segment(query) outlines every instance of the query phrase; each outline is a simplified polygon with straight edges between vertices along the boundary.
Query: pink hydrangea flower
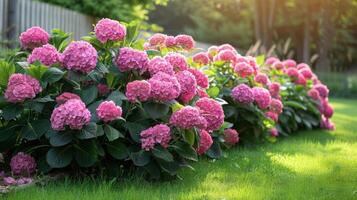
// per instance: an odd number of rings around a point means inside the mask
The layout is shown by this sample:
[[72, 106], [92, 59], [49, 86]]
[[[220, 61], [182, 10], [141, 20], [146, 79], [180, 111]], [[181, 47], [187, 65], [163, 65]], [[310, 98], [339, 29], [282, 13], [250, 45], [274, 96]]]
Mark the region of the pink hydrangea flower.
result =
[[335, 130], [335, 126], [333, 122], [331, 121], [329, 120], [331, 119], [325, 118], [323, 115], [320, 123], [321, 128], [323, 128], [329, 130]]
[[206, 98], [202, 98], [197, 101], [195, 106], [200, 109], [200, 111], [203, 117], [206, 119], [207, 123], [207, 131], [213, 131], [219, 129], [224, 122], [224, 114], [222, 106], [216, 101], [214, 99]]
[[[180, 85], [181, 90], [180, 97], [185, 103], [187, 103], [195, 96], [196, 92], [197, 83], [194, 75], [188, 71], [186, 70], [184, 71], [178, 72], [175, 76], [177, 79]], [[184, 99], [181, 98], [184, 97]]]
[[151, 76], [159, 72], [167, 73], [165, 74], [173, 75], [174, 73], [173, 67], [168, 61], [161, 57], [156, 56], [148, 62], [148, 70]]
[[270, 112], [271, 111], [278, 114], [282, 113], [283, 109], [283, 105], [281, 101], [278, 99], [272, 99], [269, 107], [270, 108]]
[[40, 85], [39, 81], [35, 79], [30, 76], [23, 74], [15, 73], [10, 76], [8, 83], [7, 88], [4, 94], [5, 99], [9, 102], [13, 103], [22, 102], [27, 99], [33, 99], [36, 95], [42, 91], [42, 87]]
[[146, 71], [148, 62], [149, 62], [149, 59], [146, 53], [143, 51], [136, 50], [129, 47], [123, 47], [125, 48], [121, 48], [119, 53], [117, 57], [114, 62], [121, 72], [124, 72], [133, 70], [137, 70], [141, 72], [142, 72]]
[[199, 98], [209, 97], [209, 96], [206, 92], [205, 90], [198, 88], [197, 89], [196, 94], [197, 94]]
[[270, 104], [271, 100], [271, 96], [269, 92], [269, 91], [264, 88], [259, 87], [255, 87], [251, 90], [253, 91], [254, 99], [260, 109], [266, 109]]
[[17, 184], [16, 183], [16, 179], [15, 179], [12, 177], [4, 177], [3, 179], [3, 183], [5, 186], [9, 186]]
[[16, 185], [21, 186], [19, 185], [24, 185], [29, 184], [33, 182], [32, 178], [25, 177], [21, 177], [23, 178], [19, 178], [16, 182]]
[[219, 53], [220, 51], [229, 50], [235, 52], [237, 51], [235, 49], [232, 45], [228, 44], [223, 44], [219, 46], [218, 49]]
[[173, 67], [175, 72], [180, 71], [186, 70], [188, 69], [188, 65], [185, 58], [182, 54], [176, 53], [170, 52], [172, 53], [169, 53], [164, 57], [166, 61], [168, 61]]
[[170, 101], [175, 99], [179, 96], [181, 92], [181, 88], [179, 83], [176, 77], [167, 74], [162, 72], [158, 72], [151, 78], [147, 81], [150, 83], [151, 88], [151, 92], [150, 97], [155, 100], [163, 102]]
[[253, 102], [254, 101], [254, 97], [253, 93], [251, 89], [248, 85], [244, 84], [237, 85], [239, 86], [234, 87], [231, 93], [232, 98], [236, 101], [243, 104], [248, 104]]
[[97, 87], [99, 95], [105, 95], [109, 93], [110, 92], [110, 88], [105, 84], [101, 83], [97, 85]]
[[201, 155], [207, 152], [207, 151], [211, 146], [213, 144], [213, 140], [211, 136], [208, 132], [204, 130], [200, 130], [199, 135], [200, 133], [200, 140], [199, 145], [197, 149], [197, 153], [200, 155]]
[[170, 124], [171, 124], [183, 129], [190, 129], [196, 127], [200, 129], [205, 129], [207, 126], [207, 122], [205, 118], [201, 115], [200, 110], [194, 107], [188, 106], [186, 106], [177, 111], [173, 113], [170, 119]]
[[145, 130], [140, 133], [141, 139], [142, 150], [143, 149], [146, 151], [148, 151], [154, 148], [155, 144], [160, 144], [162, 147], [167, 148], [171, 139], [170, 130], [170, 129], [167, 125], [163, 124], [159, 124]]
[[329, 90], [325, 85], [321, 84], [317, 84], [313, 86], [314, 89], [318, 91], [321, 98], [325, 98], [328, 97], [329, 91]]
[[237, 55], [234, 51], [230, 50], [227, 49], [227, 50], [220, 51], [214, 58], [214, 61], [221, 61], [235, 63], [237, 60]]
[[297, 69], [299, 70], [306, 69], [304, 68], [309, 69], [311, 68], [305, 63], [301, 63], [297, 65]]
[[275, 62], [280, 61], [278, 58], [274, 57], [270, 57], [266, 59], [265, 64], [268, 65], [273, 65]]
[[98, 118], [104, 121], [104, 122], [108, 122], [112, 121], [121, 117], [122, 113], [122, 109], [120, 106], [116, 106], [116, 104], [112, 101], [103, 101], [105, 102], [100, 103], [96, 110]]
[[156, 33], [152, 35], [148, 40], [148, 41], [151, 47], [152, 46], [156, 47], [159, 46], [164, 46], [165, 44], [166, 39], [167, 35], [159, 33]]
[[291, 78], [295, 80], [297, 80], [299, 77], [299, 71], [295, 68], [289, 68], [286, 70], [286, 74]]
[[284, 68], [284, 64], [282, 62], [278, 61], [277, 61], [272, 64], [272, 68], [278, 70], [282, 70]]
[[296, 79], [295, 82], [296, 84], [305, 86], [307, 83], [306, 79], [305, 78], [302, 74], [299, 74], [297, 81]]
[[175, 37], [175, 41], [176, 45], [188, 51], [193, 49], [195, 44], [195, 42], [191, 36], [187, 35], [178, 35]]
[[193, 62], [194, 62], [200, 65], [207, 65], [210, 61], [209, 57], [208, 57], [207, 53], [203, 52], [202, 52], [195, 54], [192, 58]]
[[240, 62], [238, 63], [234, 66], [234, 70], [238, 75], [239, 76], [243, 78], [248, 77], [246, 76], [250, 76], [254, 74], [254, 70], [253, 67], [251, 67], [248, 63], [244, 62]]
[[205, 89], [208, 88], [209, 84], [209, 82], [208, 78], [204, 73], [197, 69], [191, 68], [189, 68], [188, 71], [195, 76], [198, 87], [199, 85], [200, 87]]
[[310, 79], [313, 77], [313, 74], [310, 68], [303, 68], [299, 70], [300, 74], [301, 74], [305, 77], [303, 78]]
[[126, 89], [126, 96], [130, 102], [141, 101], [141, 102], [146, 101], [150, 98], [151, 88], [151, 87], [150, 83], [144, 80], [135, 80], [137, 81], [130, 82], [127, 84]]
[[273, 128], [269, 131], [271, 136], [274, 137], [278, 137], [279, 135], [278, 130], [275, 128]]
[[88, 73], [95, 69], [97, 62], [97, 57], [98, 57], [96, 49], [89, 43], [85, 41], [74, 41], [69, 44], [64, 51], [61, 56], [61, 62], [67, 70], [72, 70], [84, 73]]
[[329, 103], [325, 103], [327, 104], [324, 104], [324, 110], [323, 108], [324, 112], [323, 115], [327, 118], [331, 118], [334, 112], [333, 108]]
[[25, 49], [32, 49], [36, 47], [39, 47], [48, 43], [50, 37], [48, 33], [40, 27], [36, 26], [35, 26], [28, 29], [20, 35], [19, 39], [20, 41], [21, 47]]
[[283, 65], [288, 68], [295, 68], [296, 66], [296, 62], [293, 60], [292, 59], [288, 59], [288, 60], [283, 61]]
[[269, 118], [275, 122], [279, 121], [278, 120], [278, 114], [274, 112], [270, 111], [266, 111], [268, 112], [265, 112], [265, 116], [268, 118]]
[[99, 20], [94, 29], [94, 31], [96, 36], [101, 43], [105, 43], [108, 41], [120, 41], [124, 39], [126, 35], [126, 27], [118, 22], [119, 21], [109, 19], [107, 18], [106, 18]]
[[313, 88], [308, 91], [308, 97], [309, 95], [312, 99], [316, 100], [319, 100], [320, 99], [320, 95], [318, 91], [319, 90], [317, 90]]
[[29, 175], [35, 172], [36, 168], [36, 163], [35, 159], [31, 156], [22, 152], [19, 152], [19, 153], [12, 157], [10, 163], [11, 170], [13, 174], [18, 175]]
[[262, 73], [258, 73], [254, 78], [255, 82], [259, 83], [263, 85], [266, 85], [270, 82], [268, 77], [267, 75]]
[[58, 62], [60, 54], [57, 52], [56, 48], [49, 44], [47, 44], [40, 47], [34, 48], [34, 49], [27, 59], [27, 62], [31, 64], [35, 62], [36, 61], [38, 61], [47, 66], [50, 66]]
[[65, 130], [65, 126], [69, 126], [70, 129], [77, 130], [81, 130], [84, 125], [88, 125], [90, 121], [91, 117], [91, 113], [90, 112], [82, 101], [78, 99], [70, 99], [65, 102], [65, 103], [60, 105], [53, 110], [51, 117], [51, 123], [52, 129], [56, 130], [57, 131], [61, 131]]
[[215, 55], [216, 56], [218, 54], [219, 50], [217, 46], [212, 46], [208, 48], [207, 52], [209, 57], [212, 62]]
[[276, 82], [269, 84], [269, 91], [271, 95], [273, 98], [277, 98], [279, 97], [280, 89], [280, 84]]
[[234, 145], [239, 142], [239, 134], [236, 130], [232, 129], [225, 129], [224, 132], [224, 137], [225, 143], [226, 143], [230, 145]]
[[167, 36], [165, 40], [165, 46], [168, 47], [175, 47], [176, 45], [175, 37], [173, 36]]
[[81, 99], [77, 94], [66, 92], [65, 92], [60, 95], [56, 97], [56, 100], [57, 104], [63, 104], [69, 100], [72, 99], [76, 99], [80, 100]]

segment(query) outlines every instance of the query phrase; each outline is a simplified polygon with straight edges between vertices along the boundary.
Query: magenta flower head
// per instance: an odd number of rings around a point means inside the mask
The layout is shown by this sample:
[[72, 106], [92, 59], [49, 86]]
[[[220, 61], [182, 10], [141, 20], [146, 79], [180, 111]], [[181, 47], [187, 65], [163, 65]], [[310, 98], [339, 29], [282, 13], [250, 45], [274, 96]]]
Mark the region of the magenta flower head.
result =
[[328, 87], [322, 84], [317, 84], [313, 86], [314, 89], [318, 91], [321, 98], [325, 98], [328, 97], [329, 91], [329, 89], [327, 88]]
[[223, 44], [218, 47], [219, 52], [220, 51], [229, 50], [235, 52], [236, 52], [235, 48], [231, 45], [226, 43], [227, 44]]
[[234, 145], [239, 142], [239, 134], [236, 130], [232, 129], [225, 129], [224, 132], [224, 137], [225, 143], [227, 143], [229, 145]]
[[8, 83], [7, 88], [4, 94], [5, 99], [9, 102], [13, 103], [22, 102], [26, 100], [27, 99], [33, 99], [36, 95], [42, 91], [42, 88], [38, 80], [28, 75], [16, 73], [10, 76]]
[[280, 116], [276, 113], [271, 111], [267, 111], [266, 113], [265, 111], [265, 115], [268, 119], [269, 118], [275, 122], [279, 121], [278, 120], [278, 116]]
[[205, 90], [199, 88], [198, 87], [196, 92], [199, 98], [209, 97], [209, 96], [206, 92]]
[[125, 94], [128, 99], [130, 102], [141, 101], [141, 102], [146, 101], [150, 98], [151, 88], [151, 87], [150, 83], [144, 80], [135, 80], [137, 81], [129, 82], [126, 87], [126, 92]]
[[148, 70], [151, 76], [159, 72], [167, 73], [165, 74], [173, 75], [174, 73], [173, 67], [168, 61], [161, 57], [156, 56], [148, 62]]
[[202, 116], [206, 119], [207, 123], [207, 131], [213, 131], [219, 129], [224, 122], [224, 114], [222, 106], [216, 101], [214, 99], [206, 98], [202, 98], [197, 101], [195, 106], [200, 110]]
[[147, 81], [150, 83], [151, 88], [151, 92], [150, 97], [154, 100], [164, 102], [170, 101], [175, 99], [179, 96], [181, 92], [181, 88], [179, 83], [176, 77], [162, 72], [158, 72], [151, 78]]
[[76, 99], [80, 100], [80, 98], [77, 94], [66, 92], [65, 92], [60, 95], [56, 97], [56, 100], [57, 104], [63, 104], [69, 100], [72, 99]]
[[273, 65], [275, 62], [280, 61], [278, 58], [274, 57], [270, 57], [266, 59], [265, 64], [268, 65]]
[[4, 177], [3, 179], [3, 183], [5, 186], [9, 186], [14, 185], [17, 183], [16, 179], [15, 179], [12, 177]]
[[36, 26], [35, 26], [26, 30], [25, 32], [21, 33], [20, 37], [19, 38], [21, 46], [24, 49], [32, 49], [36, 47], [39, 47], [48, 43], [50, 37], [48, 33], [40, 27]]
[[189, 68], [188, 71], [195, 76], [196, 81], [198, 86], [200, 86], [200, 87], [205, 89], [208, 88], [209, 84], [209, 82], [208, 78], [204, 73], [197, 69], [191, 68]]
[[278, 130], [275, 128], [271, 128], [273, 129], [269, 129], [271, 130], [269, 131], [271, 136], [274, 137], [278, 137], [279, 135]]
[[126, 27], [118, 22], [119, 21], [109, 19], [107, 18], [106, 18], [99, 20], [94, 29], [94, 31], [96, 36], [101, 43], [105, 43], [108, 41], [120, 41], [124, 39], [126, 35]]
[[308, 91], [308, 96], [315, 100], [319, 100], [320, 99], [320, 95], [318, 91], [319, 90], [317, 90], [313, 88]]
[[99, 95], [105, 95], [109, 93], [110, 92], [110, 88], [105, 84], [101, 83], [97, 85], [97, 87]]
[[234, 70], [238, 75], [239, 76], [243, 78], [244, 78], [248, 76], [250, 76], [254, 74], [254, 68], [247, 63], [245, 62], [239, 62], [234, 66]]
[[272, 68], [278, 70], [282, 70], [284, 68], [284, 64], [282, 62], [278, 61], [277, 61], [272, 64]]
[[213, 58], [218, 54], [219, 50], [220, 49], [216, 46], [212, 46], [208, 48], [207, 52], [209, 57], [212, 62], [213, 60]]
[[270, 81], [267, 75], [262, 73], [258, 73], [254, 78], [255, 82], [259, 83], [265, 86], [266, 85], [270, 82]]
[[175, 37], [173, 36], [167, 36], [165, 40], [165, 46], [168, 47], [175, 47], [176, 45]]
[[234, 51], [230, 50], [226, 49], [228, 50], [223, 50], [218, 53], [214, 58], [214, 61], [220, 61], [229, 62], [233, 63], [237, 61], [237, 55]]
[[61, 58], [61, 62], [66, 69], [81, 72], [87, 74], [93, 70], [95, 69], [97, 62], [97, 52], [95, 48], [89, 43], [85, 41], [74, 41], [69, 44], [66, 48], [62, 54]]
[[19, 152], [19, 153], [12, 157], [10, 163], [11, 170], [14, 175], [29, 175], [35, 172], [36, 168], [36, 163], [35, 159], [31, 156], [22, 152]]
[[276, 82], [269, 84], [269, 91], [272, 97], [274, 98], [278, 98], [280, 94], [279, 95], [280, 91], [280, 84]]
[[90, 121], [91, 117], [91, 113], [90, 112], [82, 101], [78, 99], [70, 99], [65, 102], [65, 103], [60, 105], [53, 110], [52, 114], [50, 119], [52, 128], [53, 129], [57, 131], [61, 131], [65, 130], [66, 126], [69, 126], [70, 129], [75, 130], [79, 130], [83, 128], [83, 126], [88, 125]]
[[140, 133], [141, 141], [141, 145], [143, 150], [148, 151], [154, 148], [155, 144], [160, 144], [162, 147], [167, 148], [171, 139], [170, 130], [170, 129], [167, 125], [163, 124], [159, 124], [145, 130]]
[[136, 50], [129, 47], [123, 47], [125, 48], [121, 48], [119, 53], [117, 57], [114, 62], [121, 72], [124, 72], [133, 70], [137, 70], [141, 72], [143, 72], [147, 70], [147, 66], [149, 59], [146, 53], [143, 51]]
[[112, 121], [121, 117], [122, 113], [122, 109], [120, 106], [116, 106], [116, 104], [112, 101], [103, 101], [105, 102], [100, 103], [96, 110], [98, 118], [104, 121], [104, 122], [108, 122]]
[[186, 103], [190, 101], [195, 96], [197, 84], [195, 76], [191, 73], [189, 71], [185, 70], [185, 71], [178, 72], [175, 76], [177, 79], [180, 85], [181, 89], [180, 98], [185, 97], [185, 101]]
[[248, 85], [244, 84], [237, 85], [239, 86], [234, 87], [231, 93], [232, 98], [236, 101], [243, 104], [248, 104], [253, 102], [254, 100], [254, 96], [252, 90]]
[[323, 111], [324, 109], [324, 111], [323, 115], [327, 118], [331, 118], [332, 117], [334, 112], [333, 108], [329, 103], [325, 103], [324, 106]]
[[305, 63], [301, 63], [297, 65], [297, 69], [299, 70], [306, 69], [304, 68], [309, 69], [310, 69], [309, 65], [308, 65]]
[[35, 62], [36, 61], [38, 61], [47, 66], [50, 66], [58, 62], [60, 54], [57, 52], [56, 48], [49, 44], [47, 44], [40, 47], [34, 48], [34, 49], [27, 59], [27, 62], [31, 64]]
[[297, 80], [299, 77], [299, 71], [295, 68], [289, 68], [286, 70], [286, 74], [291, 78], [294, 80]]
[[195, 44], [195, 42], [191, 36], [187, 35], [178, 35], [175, 37], [175, 41], [176, 45], [188, 51], [193, 49]]
[[177, 127], [184, 129], [190, 129], [196, 127], [200, 129], [204, 129], [207, 127], [207, 123], [206, 119], [202, 116], [200, 112], [197, 108], [189, 106], [186, 106], [177, 111], [173, 113], [170, 119], [170, 124], [174, 125]]
[[282, 113], [283, 109], [283, 105], [281, 101], [278, 99], [272, 99], [269, 107], [269, 110], [273, 112], [278, 114]]
[[210, 134], [205, 130], [200, 130], [199, 135], [200, 133], [200, 140], [199, 145], [197, 149], [197, 153], [200, 155], [201, 155], [207, 152], [207, 151], [211, 146], [213, 144], [213, 140]]
[[333, 122], [329, 121], [331, 120], [327, 118], [326, 119], [323, 115], [320, 123], [321, 128], [323, 128], [329, 130], [335, 130], [335, 126]]
[[159, 33], [156, 33], [152, 35], [148, 40], [148, 41], [150, 45], [150, 46], [157, 47], [165, 46], [165, 43], [167, 35]]
[[305, 78], [302, 74], [299, 74], [298, 79], [294, 81], [296, 84], [305, 86], [307, 83], [306, 79]]
[[283, 65], [287, 68], [295, 68], [296, 66], [296, 62], [294, 60], [290, 59], [283, 61]]
[[193, 62], [194, 62], [200, 65], [206, 65], [210, 62], [210, 58], [209, 58], [207, 53], [204, 52], [200, 52], [196, 54], [192, 57]]
[[305, 77], [303, 78], [310, 79], [313, 77], [313, 74], [310, 68], [303, 68], [299, 70], [300, 74], [301, 74]]
[[264, 88], [259, 87], [255, 87], [251, 90], [253, 91], [254, 99], [260, 109], [267, 109], [270, 104], [271, 100], [271, 96], [268, 90]]
[[188, 65], [185, 58], [182, 54], [170, 52], [164, 57], [166, 61], [170, 63], [173, 67], [175, 72], [187, 70], [188, 69]]

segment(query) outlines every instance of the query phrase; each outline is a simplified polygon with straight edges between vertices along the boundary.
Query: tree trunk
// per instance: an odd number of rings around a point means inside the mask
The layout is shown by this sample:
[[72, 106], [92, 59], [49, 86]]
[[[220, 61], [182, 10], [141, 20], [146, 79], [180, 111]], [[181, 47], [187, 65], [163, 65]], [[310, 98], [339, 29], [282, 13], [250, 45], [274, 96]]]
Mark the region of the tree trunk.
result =
[[302, 59], [304, 63], [310, 64], [310, 45], [309, 47], [310, 41], [310, 23], [309, 10], [310, 12], [309, 6], [309, 2], [307, 1], [305, 1], [305, 11], [304, 26], [303, 43], [303, 57]]

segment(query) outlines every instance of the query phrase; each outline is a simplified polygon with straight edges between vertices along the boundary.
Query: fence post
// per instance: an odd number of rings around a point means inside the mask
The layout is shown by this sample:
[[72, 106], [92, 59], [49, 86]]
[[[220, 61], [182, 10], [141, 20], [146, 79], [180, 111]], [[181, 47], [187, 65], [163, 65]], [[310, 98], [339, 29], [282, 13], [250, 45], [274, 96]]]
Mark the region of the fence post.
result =
[[8, 15], [6, 25], [6, 39], [8, 42], [7, 44], [8, 48], [15, 48], [16, 44], [14, 41], [16, 40], [16, 14], [17, 0], [10, 0], [8, 3]]

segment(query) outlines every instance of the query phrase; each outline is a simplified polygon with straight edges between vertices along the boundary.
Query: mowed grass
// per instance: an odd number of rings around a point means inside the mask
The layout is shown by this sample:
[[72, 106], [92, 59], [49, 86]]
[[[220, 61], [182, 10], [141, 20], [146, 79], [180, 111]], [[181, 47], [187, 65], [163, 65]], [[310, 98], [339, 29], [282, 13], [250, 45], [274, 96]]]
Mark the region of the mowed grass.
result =
[[63, 200], [86, 199], [139, 199], [143, 200], [150, 199], [178, 199], [182, 200], [199, 199], [278, 199], [286, 200], [291, 199], [357, 199], [357, 101], [349, 100], [333, 100], [335, 114], [333, 118], [337, 128], [334, 132], [320, 130], [316, 131], [306, 131], [287, 138], [283, 138], [274, 144], [265, 144], [260, 146], [247, 148], [236, 148], [227, 152], [227, 157], [216, 161], [204, 159], [194, 165], [195, 171], [183, 170], [181, 174], [184, 180], [177, 180], [169, 182], [148, 182], [136, 179], [111, 183], [107, 181], [88, 181], [78, 182], [66, 181], [58, 182], [42, 187], [33, 187], [10, 194], [3, 199], [20, 200], [41, 199], [46, 200], [59, 199]]

